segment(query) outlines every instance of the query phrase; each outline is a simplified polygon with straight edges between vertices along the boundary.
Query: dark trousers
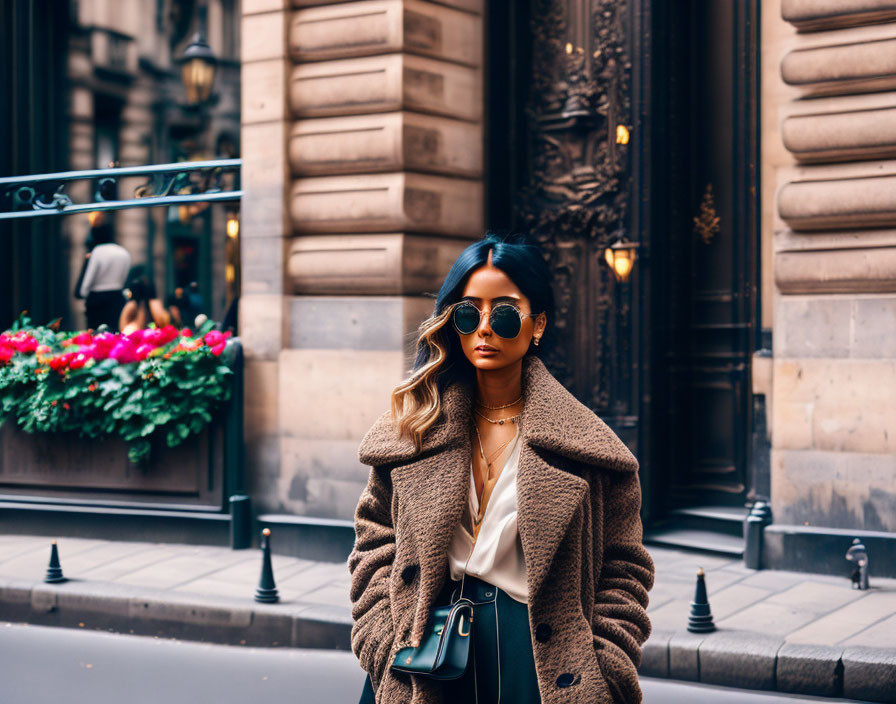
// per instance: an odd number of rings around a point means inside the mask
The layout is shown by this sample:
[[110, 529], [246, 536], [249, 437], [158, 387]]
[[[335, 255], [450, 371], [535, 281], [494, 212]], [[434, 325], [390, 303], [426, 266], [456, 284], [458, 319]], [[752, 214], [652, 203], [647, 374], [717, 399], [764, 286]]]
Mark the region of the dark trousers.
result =
[[111, 332], [118, 331], [119, 317], [125, 302], [121, 289], [112, 291], [92, 291], [88, 294], [85, 303], [87, 322], [87, 327], [95, 330], [102, 324], [107, 324]]
[[[502, 590], [472, 575], [467, 575], [463, 582], [463, 595], [474, 603], [473, 635], [470, 657], [466, 671], [460, 678], [453, 680], [436, 680], [443, 688], [443, 701], [462, 704], [541, 704], [535, 668], [527, 605], [515, 600]], [[458, 598], [462, 582], [449, 580], [436, 601], [436, 605], [451, 603]], [[374, 694], [368, 675], [359, 704], [374, 704]]]

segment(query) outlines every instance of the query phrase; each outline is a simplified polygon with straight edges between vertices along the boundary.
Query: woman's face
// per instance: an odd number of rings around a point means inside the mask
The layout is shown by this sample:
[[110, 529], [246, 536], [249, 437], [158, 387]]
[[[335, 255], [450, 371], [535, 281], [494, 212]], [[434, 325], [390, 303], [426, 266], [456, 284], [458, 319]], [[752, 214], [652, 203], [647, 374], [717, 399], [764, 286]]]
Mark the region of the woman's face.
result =
[[529, 300], [513, 282], [506, 273], [492, 265], [492, 251], [489, 251], [488, 263], [473, 271], [468, 280], [459, 300], [469, 300], [482, 311], [478, 328], [470, 334], [462, 334], [451, 328], [459, 336], [465, 356], [477, 369], [488, 370], [503, 368], [520, 360], [527, 352], [533, 337], [541, 337], [546, 325], [546, 316], [542, 312], [535, 318], [523, 317], [520, 332], [512, 339], [503, 338], [495, 334], [490, 327], [489, 316], [492, 306], [502, 302], [512, 303], [524, 314], [532, 313]]

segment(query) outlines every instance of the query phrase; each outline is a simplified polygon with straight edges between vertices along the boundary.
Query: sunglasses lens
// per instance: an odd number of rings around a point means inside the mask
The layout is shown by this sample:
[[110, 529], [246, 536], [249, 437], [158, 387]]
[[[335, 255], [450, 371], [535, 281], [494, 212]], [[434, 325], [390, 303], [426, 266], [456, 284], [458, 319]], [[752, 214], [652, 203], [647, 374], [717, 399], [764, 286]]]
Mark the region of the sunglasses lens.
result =
[[502, 338], [513, 338], [517, 336], [521, 328], [521, 319], [519, 313], [513, 306], [507, 305], [498, 305], [493, 310], [490, 317], [490, 324], [493, 331]]
[[469, 334], [473, 332], [478, 328], [480, 319], [480, 312], [472, 305], [462, 305], [455, 308], [453, 315], [453, 321], [456, 328], [461, 334]]

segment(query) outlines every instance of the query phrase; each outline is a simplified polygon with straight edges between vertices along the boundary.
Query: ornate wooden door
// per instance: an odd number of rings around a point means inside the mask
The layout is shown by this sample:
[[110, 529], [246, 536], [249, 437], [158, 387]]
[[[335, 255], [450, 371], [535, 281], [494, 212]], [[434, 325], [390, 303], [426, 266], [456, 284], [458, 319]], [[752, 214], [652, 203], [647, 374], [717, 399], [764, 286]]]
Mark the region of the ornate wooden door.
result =
[[[758, 11], [755, 1], [685, 0], [671, 4], [642, 0], [535, 0], [488, 3], [487, 127], [488, 225], [526, 229], [541, 243], [554, 274], [560, 344], [547, 361], [550, 369], [577, 397], [611, 425], [640, 457], [647, 515], [684, 503], [742, 503], [746, 487], [747, 440], [750, 427], [749, 362], [755, 338], [757, 193], [756, 188], [756, 87]], [[642, 245], [629, 283], [617, 283], [603, 258], [605, 248], [621, 235]]]

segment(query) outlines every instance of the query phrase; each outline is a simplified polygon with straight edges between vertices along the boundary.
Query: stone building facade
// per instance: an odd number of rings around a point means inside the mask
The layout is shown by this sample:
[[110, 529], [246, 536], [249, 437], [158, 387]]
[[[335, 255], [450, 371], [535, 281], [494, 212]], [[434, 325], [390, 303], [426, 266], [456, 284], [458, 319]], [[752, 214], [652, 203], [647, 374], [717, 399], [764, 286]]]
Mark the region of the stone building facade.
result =
[[[390, 391], [410, 371], [416, 327], [431, 311], [435, 291], [455, 255], [488, 226], [488, 137], [497, 133], [488, 111], [490, 43], [494, 41], [494, 5], [480, 0], [364, 0], [352, 2], [244, 0], [242, 7], [243, 230], [241, 332], [248, 354], [246, 395], [247, 447], [255, 506], [269, 519], [347, 527], [367, 475], [354, 454], [362, 434], [388, 405]], [[742, 271], [751, 272], [756, 315], [745, 323], [753, 336], [745, 370], [750, 422], [740, 430], [750, 468], [732, 503], [770, 495], [774, 523], [766, 532], [766, 565], [821, 571], [841, 569], [798, 557], [819, 548], [834, 557], [853, 534], [891, 555], [896, 538], [896, 417], [890, 400], [896, 391], [896, 222], [892, 92], [896, 85], [896, 4], [883, 0], [771, 0], [728, 19], [757, 25], [744, 35], [756, 62], [742, 73], [756, 90], [742, 114], [756, 118], [738, 134], [756, 133], [755, 159], [745, 150], [744, 173], [754, 173], [758, 187], [742, 183], [757, 206], [756, 245]], [[613, 86], [631, 100], [631, 113], [614, 119], [632, 133], [628, 194], [635, 204], [641, 192], [637, 159], [653, 159], [662, 145], [647, 138], [650, 106], [643, 77], [657, 59], [647, 36], [648, 4], [594, 2], [531, 4], [533, 14], [563, 26], [574, 59], [578, 40], [613, 43], [617, 26], [625, 27], [618, 55], [627, 74]], [[634, 433], [648, 495], [662, 494], [667, 472], [644, 445], [654, 436]], [[645, 256], [636, 265], [636, 278], [675, 264]], [[651, 240], [644, 230], [661, 226], [632, 215], [630, 239]], [[658, 319], [634, 319], [646, 347]], [[615, 80], [613, 61], [591, 84]], [[581, 74], [559, 76], [567, 93]], [[626, 306], [648, 300], [636, 293]], [[649, 378], [638, 394], [651, 394]], [[625, 19], [611, 27], [608, 16]]]
[[893, 558], [896, 535], [896, 375], [896, 217], [893, 185], [896, 181], [894, 100], [896, 85], [896, 3], [871, 0], [830, 3], [819, 0], [782, 0], [763, 4], [763, 198], [764, 264], [772, 291], [774, 343], [771, 362], [754, 374], [754, 385], [770, 397], [771, 467], [771, 500], [775, 524], [769, 533], [773, 562], [783, 567], [803, 547], [822, 559], [857, 531], [872, 531], [862, 537], [879, 566]]

